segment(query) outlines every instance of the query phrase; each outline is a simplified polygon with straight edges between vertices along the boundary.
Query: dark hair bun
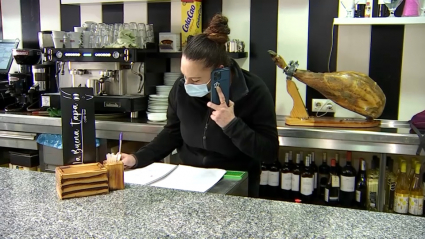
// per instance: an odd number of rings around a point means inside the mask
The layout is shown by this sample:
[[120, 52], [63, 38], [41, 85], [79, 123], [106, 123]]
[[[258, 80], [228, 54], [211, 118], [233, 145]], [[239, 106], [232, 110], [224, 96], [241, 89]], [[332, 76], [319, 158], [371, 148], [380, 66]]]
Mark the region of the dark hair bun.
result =
[[212, 19], [210, 23], [208, 28], [203, 32], [209, 39], [214, 41], [220, 44], [224, 44], [229, 41], [230, 28], [228, 26], [228, 18], [220, 14], [216, 14]]

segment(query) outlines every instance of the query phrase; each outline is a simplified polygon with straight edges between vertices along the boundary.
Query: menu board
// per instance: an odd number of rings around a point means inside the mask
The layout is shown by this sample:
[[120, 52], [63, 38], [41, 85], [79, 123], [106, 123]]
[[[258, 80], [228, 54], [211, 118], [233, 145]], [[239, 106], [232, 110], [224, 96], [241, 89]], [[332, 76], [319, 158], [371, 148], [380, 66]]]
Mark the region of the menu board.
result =
[[70, 165], [96, 162], [96, 153], [95, 122], [95, 111], [93, 95], [93, 88], [79, 87], [73, 87], [69, 88], [61, 88], [61, 103], [62, 125], [63, 161], [65, 165]]

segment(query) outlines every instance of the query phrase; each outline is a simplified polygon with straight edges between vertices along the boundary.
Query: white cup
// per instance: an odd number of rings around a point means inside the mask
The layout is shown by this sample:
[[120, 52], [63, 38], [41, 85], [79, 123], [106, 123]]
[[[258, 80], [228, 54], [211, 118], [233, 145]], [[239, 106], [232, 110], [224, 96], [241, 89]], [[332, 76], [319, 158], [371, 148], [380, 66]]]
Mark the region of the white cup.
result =
[[82, 33], [80, 32], [71, 32], [67, 33], [69, 37], [71, 45], [71, 48], [79, 48], [81, 43], [81, 39]]
[[81, 40], [76, 40], [70, 39], [71, 43], [69, 44], [71, 44], [71, 48], [80, 48]]
[[63, 48], [64, 46], [63, 38], [53, 38], [54, 47], [57, 48]]
[[64, 31], [52, 31], [52, 37], [53, 39], [58, 38], [63, 38], [65, 33]]
[[84, 27], [74, 27], [74, 32], [82, 32], [86, 29]]
[[82, 32], [69, 32], [67, 33], [69, 37], [69, 38], [73, 39], [77, 39], [81, 38]]

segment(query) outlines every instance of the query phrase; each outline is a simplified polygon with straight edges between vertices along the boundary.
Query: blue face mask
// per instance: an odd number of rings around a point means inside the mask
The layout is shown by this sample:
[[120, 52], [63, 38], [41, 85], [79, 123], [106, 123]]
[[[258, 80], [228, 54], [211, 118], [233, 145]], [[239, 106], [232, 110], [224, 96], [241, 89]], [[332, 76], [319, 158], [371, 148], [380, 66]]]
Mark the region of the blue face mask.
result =
[[192, 84], [185, 84], [185, 89], [188, 95], [192, 97], [202, 97], [206, 96], [209, 92], [208, 85], [209, 82], [205, 84], [198, 84], [200, 85]]

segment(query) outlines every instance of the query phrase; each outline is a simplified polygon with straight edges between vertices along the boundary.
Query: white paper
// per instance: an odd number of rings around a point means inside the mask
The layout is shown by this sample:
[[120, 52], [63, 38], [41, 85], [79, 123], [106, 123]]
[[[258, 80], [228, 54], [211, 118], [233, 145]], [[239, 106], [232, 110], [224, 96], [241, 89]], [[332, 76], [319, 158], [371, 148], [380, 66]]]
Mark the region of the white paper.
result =
[[224, 175], [226, 172], [226, 170], [220, 169], [208, 169], [189, 166], [179, 165], [173, 172], [166, 177], [161, 180], [151, 184], [151, 186], [174, 189], [190, 191], [201, 192], [205, 192], [215, 185]]
[[148, 185], [161, 179], [165, 177], [175, 170], [175, 169], [178, 165], [169, 164], [161, 163], [153, 163], [143, 168], [136, 169], [124, 172], [124, 182], [127, 183], [146, 185]]

